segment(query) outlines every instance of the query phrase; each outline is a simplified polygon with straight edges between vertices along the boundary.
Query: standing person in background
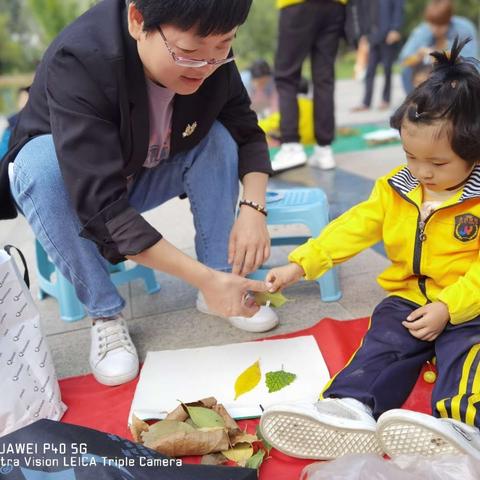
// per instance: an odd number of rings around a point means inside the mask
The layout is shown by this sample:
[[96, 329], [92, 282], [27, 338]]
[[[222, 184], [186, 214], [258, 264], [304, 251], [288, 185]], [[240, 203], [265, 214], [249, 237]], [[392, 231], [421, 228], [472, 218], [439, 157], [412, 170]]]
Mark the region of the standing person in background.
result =
[[361, 105], [353, 109], [353, 111], [362, 111], [370, 109], [373, 94], [376, 71], [379, 64], [383, 64], [385, 80], [380, 109], [388, 109], [390, 105], [391, 93], [391, 85], [392, 67], [397, 55], [399, 42], [401, 39], [400, 31], [402, 27], [404, 18], [404, 0], [372, 0], [369, 5], [370, 9], [371, 30], [367, 38], [369, 49], [368, 65], [365, 80], [365, 93], [363, 101]]
[[307, 162], [307, 157], [299, 141], [297, 96], [303, 62], [309, 54], [311, 58], [314, 104], [314, 122], [316, 143], [313, 154], [309, 159], [309, 165], [329, 170], [336, 166], [331, 147], [334, 137], [335, 128], [334, 109], [334, 87], [335, 77], [334, 64], [340, 39], [344, 30], [346, 0], [277, 0], [277, 6], [280, 10], [278, 40], [274, 72], [279, 98], [281, 120], [280, 129], [282, 146], [272, 162], [273, 171], [277, 171], [302, 165]]
[[430, 52], [437, 50], [450, 50], [456, 35], [460, 38], [468, 38], [472, 40], [464, 47], [463, 57], [478, 57], [478, 47], [477, 32], [474, 24], [468, 18], [454, 16], [454, 5], [452, 0], [430, 0], [425, 9], [424, 16], [425, 22], [421, 23], [411, 34], [400, 53], [399, 58], [403, 66], [402, 80], [405, 91], [408, 95], [413, 90], [415, 82], [414, 76], [416, 72], [425, 71], [422, 67], [431, 63]]

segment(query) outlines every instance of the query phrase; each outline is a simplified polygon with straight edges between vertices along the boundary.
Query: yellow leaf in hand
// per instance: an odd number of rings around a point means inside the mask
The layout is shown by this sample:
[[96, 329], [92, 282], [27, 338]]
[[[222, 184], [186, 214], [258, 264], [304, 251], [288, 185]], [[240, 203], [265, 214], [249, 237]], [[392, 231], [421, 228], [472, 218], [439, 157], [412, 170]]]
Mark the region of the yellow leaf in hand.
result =
[[257, 361], [240, 374], [237, 379], [234, 386], [235, 390], [235, 400], [240, 396], [250, 391], [257, 386], [261, 379], [261, 373], [260, 368], [259, 361]]
[[256, 304], [260, 306], [266, 305], [268, 301], [272, 307], [278, 308], [284, 305], [288, 301], [286, 297], [280, 292], [273, 293], [265, 292], [256, 292], [254, 296]]

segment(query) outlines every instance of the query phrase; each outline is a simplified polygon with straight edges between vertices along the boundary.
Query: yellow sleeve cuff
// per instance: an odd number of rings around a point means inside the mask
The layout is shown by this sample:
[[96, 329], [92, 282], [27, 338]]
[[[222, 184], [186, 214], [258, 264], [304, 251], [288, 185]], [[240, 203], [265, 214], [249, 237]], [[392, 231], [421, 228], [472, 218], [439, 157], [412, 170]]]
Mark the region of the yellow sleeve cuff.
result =
[[298, 247], [291, 252], [288, 257], [288, 260], [301, 266], [305, 273], [305, 280], [314, 280], [321, 276], [333, 266], [333, 261], [326, 251], [312, 239], [310, 239], [304, 244]]

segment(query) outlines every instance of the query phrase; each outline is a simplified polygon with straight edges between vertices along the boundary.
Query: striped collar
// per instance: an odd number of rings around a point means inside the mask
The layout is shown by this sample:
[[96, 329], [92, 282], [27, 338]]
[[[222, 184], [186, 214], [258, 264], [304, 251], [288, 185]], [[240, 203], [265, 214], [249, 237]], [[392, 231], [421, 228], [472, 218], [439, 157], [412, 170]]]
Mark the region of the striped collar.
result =
[[[420, 185], [420, 182], [411, 173], [408, 167], [404, 167], [390, 178], [388, 182], [394, 189], [404, 195], [407, 195]], [[461, 202], [474, 198], [480, 198], [480, 165], [476, 165], [473, 170], [468, 180], [463, 188], [463, 192], [458, 201]]]

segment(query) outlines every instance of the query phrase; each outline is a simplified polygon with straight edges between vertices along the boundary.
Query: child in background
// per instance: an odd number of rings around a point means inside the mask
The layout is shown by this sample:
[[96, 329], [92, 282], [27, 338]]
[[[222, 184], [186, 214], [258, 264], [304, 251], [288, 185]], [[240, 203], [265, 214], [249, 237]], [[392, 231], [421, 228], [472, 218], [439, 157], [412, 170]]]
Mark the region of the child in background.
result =
[[[261, 420], [261, 430], [266, 440], [282, 452], [300, 458], [331, 459], [350, 453], [386, 453], [391, 457], [403, 454], [433, 455], [467, 453], [480, 460], [480, 344], [480, 165], [480, 77], [473, 60], [460, 57], [460, 51], [467, 42], [456, 39], [450, 53], [433, 52], [436, 62], [430, 77], [409, 95], [391, 119], [392, 127], [399, 129], [408, 162], [378, 180], [369, 199], [352, 208], [327, 226], [318, 238], [310, 240], [290, 253], [288, 265], [272, 269], [267, 276], [272, 292], [292, 284], [303, 278], [315, 280], [333, 266], [345, 261], [383, 239], [391, 265], [379, 276], [378, 282], [389, 294], [373, 311], [368, 331], [361, 345], [344, 368], [330, 380], [316, 404], [298, 404], [273, 406], [265, 411]], [[424, 364], [433, 357], [437, 358], [438, 377], [432, 395], [433, 416], [399, 409], [410, 393]]]

